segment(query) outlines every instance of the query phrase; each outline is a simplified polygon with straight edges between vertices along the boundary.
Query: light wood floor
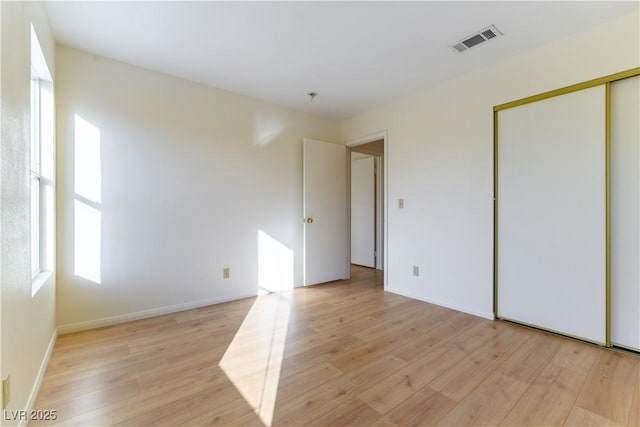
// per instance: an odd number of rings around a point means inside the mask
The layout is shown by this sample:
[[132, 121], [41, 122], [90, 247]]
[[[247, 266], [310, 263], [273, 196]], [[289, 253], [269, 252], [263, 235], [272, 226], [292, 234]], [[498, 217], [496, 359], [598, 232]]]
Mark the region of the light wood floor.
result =
[[558, 425], [640, 425], [640, 358], [501, 322], [493, 322], [381, 291], [382, 274], [371, 269], [354, 268], [353, 280], [252, 298], [59, 337], [35, 407], [57, 410], [59, 425], [168, 425], [175, 426], [226, 425], [356, 426], [471, 425], [547, 426]]

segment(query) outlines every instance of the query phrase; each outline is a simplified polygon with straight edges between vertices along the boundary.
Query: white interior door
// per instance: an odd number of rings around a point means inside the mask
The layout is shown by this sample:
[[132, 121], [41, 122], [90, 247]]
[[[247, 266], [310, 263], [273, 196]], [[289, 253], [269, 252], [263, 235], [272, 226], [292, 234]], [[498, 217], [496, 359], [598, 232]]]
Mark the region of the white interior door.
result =
[[327, 142], [305, 139], [303, 143], [303, 170], [304, 180], [303, 184], [304, 234], [304, 284], [308, 285], [349, 278], [348, 254], [347, 193], [347, 153], [346, 146]]
[[375, 216], [376, 203], [375, 188], [374, 156], [357, 153], [352, 153], [351, 174], [351, 263], [368, 267], [375, 268]]
[[600, 343], [606, 340], [606, 237], [605, 206], [605, 86], [599, 86], [500, 111], [498, 123], [498, 316], [545, 328]]
[[611, 83], [611, 172], [610, 177], [611, 193], [611, 343], [640, 351], [640, 171], [640, 76]]

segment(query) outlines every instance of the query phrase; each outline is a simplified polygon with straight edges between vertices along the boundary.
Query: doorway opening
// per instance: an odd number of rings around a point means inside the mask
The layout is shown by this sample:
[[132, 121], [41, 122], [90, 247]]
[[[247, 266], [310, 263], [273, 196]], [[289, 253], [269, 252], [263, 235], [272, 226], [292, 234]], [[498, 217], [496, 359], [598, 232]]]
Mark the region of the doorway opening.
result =
[[[386, 131], [349, 143], [349, 206], [350, 264], [354, 266], [365, 267], [378, 270], [384, 270], [386, 255], [385, 245], [386, 239], [386, 219], [385, 200], [386, 196], [385, 163], [385, 153]], [[386, 271], [384, 283], [386, 289]]]

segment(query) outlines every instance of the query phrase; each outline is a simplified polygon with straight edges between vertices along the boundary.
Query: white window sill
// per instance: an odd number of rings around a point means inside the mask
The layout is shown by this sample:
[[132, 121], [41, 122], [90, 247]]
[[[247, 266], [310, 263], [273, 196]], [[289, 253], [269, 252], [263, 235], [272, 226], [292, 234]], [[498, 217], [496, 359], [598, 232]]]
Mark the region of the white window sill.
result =
[[36, 295], [37, 293], [47, 281], [53, 274], [53, 272], [51, 271], [42, 271], [32, 279], [32, 297]]

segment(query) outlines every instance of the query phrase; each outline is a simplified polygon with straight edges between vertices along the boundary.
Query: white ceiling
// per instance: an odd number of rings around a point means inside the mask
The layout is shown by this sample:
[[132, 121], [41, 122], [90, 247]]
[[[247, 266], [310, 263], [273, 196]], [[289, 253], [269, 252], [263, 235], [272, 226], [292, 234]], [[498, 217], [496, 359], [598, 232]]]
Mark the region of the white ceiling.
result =
[[[450, 77], [462, 74], [638, 9], [638, 2], [349, 2], [46, 2], [54, 34], [58, 42], [98, 55], [312, 113], [335, 118], [348, 117]], [[447, 46], [494, 23], [505, 35], [459, 55]], [[307, 94], [311, 90], [319, 93], [312, 103]]]

